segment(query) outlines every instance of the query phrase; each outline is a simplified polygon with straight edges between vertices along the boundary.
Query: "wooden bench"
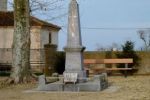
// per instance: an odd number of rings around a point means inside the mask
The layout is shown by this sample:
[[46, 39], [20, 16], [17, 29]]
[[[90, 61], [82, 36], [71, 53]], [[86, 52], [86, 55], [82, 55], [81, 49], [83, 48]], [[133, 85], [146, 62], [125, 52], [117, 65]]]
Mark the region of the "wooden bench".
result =
[[93, 69], [95, 72], [104, 71], [108, 72], [109, 71], [122, 71], [120, 70], [125, 71], [125, 78], [127, 75], [127, 70], [132, 70], [132, 68], [128, 68], [128, 64], [131, 63], [133, 63], [133, 59], [131, 58], [125, 58], [123, 59], [85, 59], [84, 62], [85, 65], [90, 64], [125, 64], [125, 68], [99, 68], [97, 67]]

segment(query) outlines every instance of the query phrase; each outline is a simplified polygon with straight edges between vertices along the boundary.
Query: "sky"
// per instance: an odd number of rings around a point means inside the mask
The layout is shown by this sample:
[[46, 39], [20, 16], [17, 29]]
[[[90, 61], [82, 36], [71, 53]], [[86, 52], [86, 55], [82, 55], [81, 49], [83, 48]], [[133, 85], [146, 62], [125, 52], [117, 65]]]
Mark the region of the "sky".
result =
[[[150, 1], [148, 0], [78, 0], [78, 2], [80, 9], [81, 32], [82, 38], [82, 42], [83, 46], [85, 46], [87, 51], [90, 51], [95, 50], [100, 47], [109, 47], [114, 43], [119, 44], [117, 45], [122, 45], [126, 42], [124, 41], [130, 40], [134, 42], [135, 44], [135, 49], [138, 49], [143, 46], [143, 42], [139, 37], [137, 33], [138, 30], [144, 30], [140, 28], [150, 28]], [[59, 37], [59, 50], [63, 50], [63, 48], [66, 44], [67, 28], [67, 19], [67, 15], [59, 21], [58, 20], [54, 21], [56, 23], [61, 26], [64, 26], [60, 32]], [[69, 2], [65, 3], [65, 9], [61, 12], [67, 12], [68, 8], [68, 3]]]
[[[137, 33], [138, 30], [142, 30], [145, 28], [150, 28], [150, 0], [77, 0], [79, 5], [80, 11], [81, 32], [82, 38], [82, 42], [83, 46], [85, 46], [87, 51], [91, 51], [95, 50], [100, 47], [108, 48], [109, 47], [113, 44], [124, 45], [125, 41], [130, 40], [134, 42], [135, 44], [135, 49], [138, 49], [142, 47], [144, 43], [143, 42], [139, 37]], [[60, 16], [55, 18], [50, 18], [48, 19], [49, 21], [62, 27], [61, 31], [59, 33], [59, 47], [58, 45], [59, 50], [63, 50], [64, 46], [66, 46], [67, 35], [68, 11], [68, 7], [70, 0], [59, 0], [63, 2], [60, 2], [62, 6], [61, 8], [53, 11], [50, 13], [54, 16]], [[40, 14], [37, 16], [43, 19], [45, 18]]]

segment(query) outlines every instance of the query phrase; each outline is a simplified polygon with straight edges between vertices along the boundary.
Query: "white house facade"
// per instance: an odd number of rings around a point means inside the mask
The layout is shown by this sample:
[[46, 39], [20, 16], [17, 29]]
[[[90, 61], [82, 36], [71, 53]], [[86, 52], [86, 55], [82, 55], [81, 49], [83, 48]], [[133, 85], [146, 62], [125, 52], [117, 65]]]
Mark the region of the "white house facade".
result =
[[[31, 56], [30, 58], [31, 62], [42, 62], [44, 60], [43, 55], [44, 45], [46, 44], [50, 44], [58, 46], [58, 33], [61, 28], [58, 26], [41, 20], [32, 16], [30, 18], [30, 24], [31, 28], [30, 29], [31, 45], [30, 50], [31, 48]], [[0, 65], [5, 64], [11, 64], [12, 58], [12, 45], [13, 41], [14, 23], [14, 19], [13, 12], [9, 11], [0, 11]]]

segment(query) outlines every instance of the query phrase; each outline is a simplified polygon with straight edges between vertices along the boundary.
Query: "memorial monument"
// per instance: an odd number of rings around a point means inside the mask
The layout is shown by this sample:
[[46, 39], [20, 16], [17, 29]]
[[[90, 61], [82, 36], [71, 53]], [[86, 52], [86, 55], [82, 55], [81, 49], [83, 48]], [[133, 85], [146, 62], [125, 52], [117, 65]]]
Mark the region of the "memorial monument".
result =
[[39, 84], [37, 90], [44, 91], [100, 91], [105, 88], [107, 87], [107, 76], [104, 72], [104, 74], [96, 75], [92, 78], [89, 81], [89, 79], [86, 75], [86, 71], [84, 70], [83, 59], [83, 52], [85, 48], [82, 45], [81, 35], [80, 28], [80, 22], [79, 9], [78, 4], [76, 0], [71, 0], [71, 4], [70, 2], [69, 7], [68, 26], [67, 43], [67, 44], [65, 48], [64, 49], [66, 53], [65, 72], [64, 70], [63, 78], [56, 82], [55, 82], [48, 84], [46, 83], [45, 76], [43, 75], [39, 77]]
[[85, 47], [82, 46], [81, 34], [80, 27], [80, 23], [79, 8], [76, 0], [72, 0], [69, 6], [68, 24], [68, 32], [67, 41], [67, 45], [64, 49], [66, 53], [66, 59], [65, 68], [65, 72], [63, 73], [77, 73], [78, 75], [78, 81], [84, 81], [86, 77], [86, 71], [84, 70], [83, 61], [83, 52], [85, 48]]

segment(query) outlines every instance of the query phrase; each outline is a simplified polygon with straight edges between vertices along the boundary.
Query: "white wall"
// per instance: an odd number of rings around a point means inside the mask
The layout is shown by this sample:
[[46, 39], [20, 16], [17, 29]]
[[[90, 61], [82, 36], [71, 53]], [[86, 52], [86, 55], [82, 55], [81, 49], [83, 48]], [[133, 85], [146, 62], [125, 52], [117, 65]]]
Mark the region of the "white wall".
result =
[[42, 48], [44, 48], [44, 45], [49, 43], [49, 31], [45, 29], [41, 29], [41, 35], [40, 33], [41, 37], [40, 39], [41, 47]]
[[52, 41], [51, 39], [52, 43], [53, 44], [54, 44], [58, 46], [58, 32], [54, 31], [50, 32], [52, 33]]
[[49, 42], [49, 33], [51, 33], [51, 44], [54, 44], [58, 46], [58, 32], [51, 30], [51, 31], [47, 29], [46, 31], [46, 29], [42, 29], [41, 32], [41, 46], [43, 49], [44, 45], [44, 44], [48, 44]]
[[41, 29], [37, 27], [32, 27], [31, 32], [30, 30], [31, 34], [30, 32], [31, 40], [31, 49], [39, 49], [40, 47], [40, 41], [41, 43], [40, 38], [40, 34], [41, 30], [40, 32]]
[[12, 47], [13, 37], [13, 31], [14, 33], [13, 27], [3, 27], [5, 28], [0, 28], [0, 48], [11, 48]]
[[[51, 39], [52, 37], [51, 42], [51, 43], [57, 45], [58, 47], [58, 32], [56, 31], [52, 31], [54, 30], [49, 31], [48, 29], [42, 29], [39, 27], [32, 27], [31, 30], [31, 35], [30, 33], [31, 37], [31, 49], [37, 49], [42, 48], [45, 46], [43, 45], [49, 43], [49, 33], [51, 33]], [[3, 27], [5, 28], [0, 28], [0, 48], [10, 48], [12, 47], [13, 37], [13, 31], [14, 33], [13, 27]]]
[[[14, 30], [13, 27], [3, 27], [5, 28], [0, 28], [0, 48], [11, 48], [12, 47], [13, 39], [13, 34]], [[31, 49], [39, 49], [40, 47], [40, 31], [41, 33], [40, 28], [36, 27], [35, 27], [31, 29], [31, 35], [30, 33], [31, 37]]]
[[[42, 29], [39, 27], [32, 27], [31, 30], [31, 58], [30, 56], [31, 61], [39, 61], [45, 59], [41, 57], [44, 57], [39, 53], [42, 52], [37, 49], [42, 49], [44, 48], [44, 44], [50, 43], [49, 42], [49, 33], [50, 33], [49, 29]], [[0, 49], [0, 63], [4, 62], [2, 63], [11, 62], [12, 60], [12, 56], [11, 49], [6, 49], [8, 48], [12, 48], [13, 38], [13, 34], [14, 30], [13, 27], [2, 27], [4, 28], [0, 28], [0, 48], [4, 48], [2, 49]], [[51, 38], [52, 36], [51, 42], [52, 40], [52, 44], [54, 44], [58, 45], [58, 32], [52, 31], [51, 34], [52, 32]], [[33, 49], [35, 50], [32, 50]]]

